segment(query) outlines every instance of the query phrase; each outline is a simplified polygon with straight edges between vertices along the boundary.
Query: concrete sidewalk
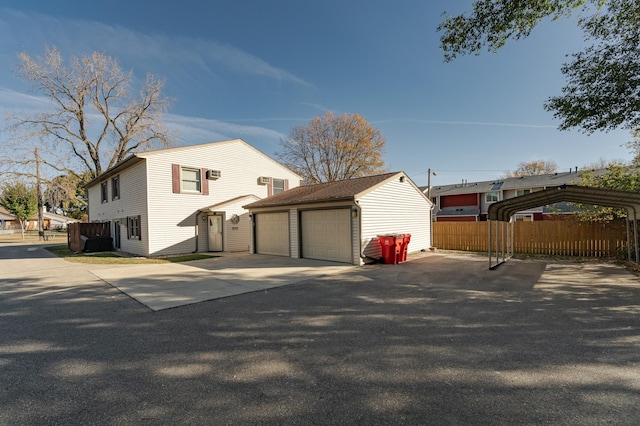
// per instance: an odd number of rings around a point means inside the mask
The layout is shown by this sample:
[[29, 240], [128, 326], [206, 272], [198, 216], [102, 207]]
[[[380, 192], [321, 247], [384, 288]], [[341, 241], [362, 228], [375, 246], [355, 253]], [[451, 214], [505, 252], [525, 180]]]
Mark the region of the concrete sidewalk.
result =
[[155, 311], [246, 293], [263, 290], [299, 282], [316, 277], [340, 273], [358, 267], [353, 265], [307, 259], [294, 259], [280, 256], [254, 255], [246, 253], [224, 253], [219, 257], [183, 263], [108, 266], [98, 265], [90, 270], [94, 275]]

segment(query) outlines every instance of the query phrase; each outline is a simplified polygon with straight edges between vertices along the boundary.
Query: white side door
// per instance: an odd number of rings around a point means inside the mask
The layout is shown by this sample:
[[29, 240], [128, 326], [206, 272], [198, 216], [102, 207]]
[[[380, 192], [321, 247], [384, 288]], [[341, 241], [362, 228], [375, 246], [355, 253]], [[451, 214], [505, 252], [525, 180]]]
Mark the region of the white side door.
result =
[[213, 251], [218, 252], [223, 251], [223, 217], [220, 215], [208, 215], [208, 247], [209, 251]]

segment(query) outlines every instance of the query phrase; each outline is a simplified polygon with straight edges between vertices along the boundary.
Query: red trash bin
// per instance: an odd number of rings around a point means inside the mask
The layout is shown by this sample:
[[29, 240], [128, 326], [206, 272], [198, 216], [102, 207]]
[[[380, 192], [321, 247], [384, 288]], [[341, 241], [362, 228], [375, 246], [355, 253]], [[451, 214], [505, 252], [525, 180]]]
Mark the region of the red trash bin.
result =
[[382, 252], [382, 259], [385, 264], [396, 264], [399, 262], [402, 255], [402, 247], [404, 236], [403, 234], [389, 234], [387, 235], [377, 235], [379, 243], [380, 241]]
[[411, 234], [404, 234], [402, 241], [400, 253], [400, 258], [399, 262], [405, 262], [407, 259], [408, 246], [411, 239]]

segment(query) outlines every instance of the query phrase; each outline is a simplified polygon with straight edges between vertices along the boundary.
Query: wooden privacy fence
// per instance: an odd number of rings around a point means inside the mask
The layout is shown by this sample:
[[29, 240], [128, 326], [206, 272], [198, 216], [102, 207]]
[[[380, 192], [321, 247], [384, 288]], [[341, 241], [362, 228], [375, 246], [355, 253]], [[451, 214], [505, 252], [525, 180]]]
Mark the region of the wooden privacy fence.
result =
[[105, 236], [110, 237], [110, 229], [109, 222], [101, 222], [83, 223], [77, 222], [79, 223], [72, 223], [68, 224], [67, 235], [68, 233], [68, 247], [71, 251], [78, 252], [83, 251], [86, 239], [99, 236]]
[[[599, 224], [579, 222], [571, 220], [557, 220], [553, 221], [514, 222], [513, 243], [513, 253], [592, 257], [615, 257], [621, 249], [625, 249], [627, 244], [626, 237], [626, 226], [624, 220], [607, 224]], [[488, 251], [488, 222], [433, 222], [433, 245], [441, 249], [470, 251]], [[503, 222], [492, 222], [492, 227], [503, 226]], [[502, 247], [502, 233], [500, 233], [497, 247]], [[495, 251], [495, 227], [491, 243]]]

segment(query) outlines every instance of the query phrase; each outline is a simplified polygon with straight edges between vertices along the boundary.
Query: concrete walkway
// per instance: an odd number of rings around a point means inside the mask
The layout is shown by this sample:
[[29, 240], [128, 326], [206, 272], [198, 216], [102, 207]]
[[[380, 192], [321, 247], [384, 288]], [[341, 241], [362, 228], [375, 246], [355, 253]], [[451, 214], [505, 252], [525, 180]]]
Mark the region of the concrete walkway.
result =
[[265, 290], [302, 281], [316, 277], [341, 273], [357, 267], [353, 265], [307, 259], [294, 259], [280, 256], [254, 255], [243, 253], [224, 253], [219, 257], [183, 263], [108, 266], [96, 265], [90, 269], [91, 273], [155, 311], [246, 293]]

